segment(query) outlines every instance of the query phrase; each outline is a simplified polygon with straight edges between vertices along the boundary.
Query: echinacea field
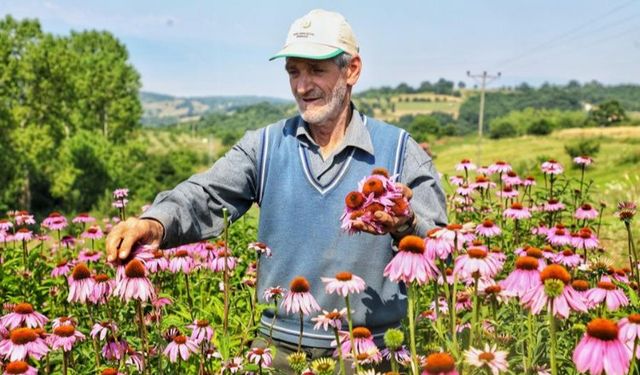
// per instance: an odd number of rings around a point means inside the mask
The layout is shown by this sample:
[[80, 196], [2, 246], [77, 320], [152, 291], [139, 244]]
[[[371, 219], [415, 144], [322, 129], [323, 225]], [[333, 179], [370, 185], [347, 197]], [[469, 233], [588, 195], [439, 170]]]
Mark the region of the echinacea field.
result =
[[[618, 375], [640, 373], [640, 305], [637, 292], [640, 281], [637, 243], [636, 202], [622, 201], [615, 207], [605, 207], [590, 189], [590, 169], [597, 161], [586, 155], [574, 158], [570, 166], [551, 159], [541, 163], [538, 177], [518, 175], [506, 159], [483, 167], [465, 159], [445, 170], [451, 189], [448, 199], [449, 224], [418, 236], [406, 236], [398, 243], [397, 252], [385, 269], [383, 277], [406, 286], [407, 316], [401, 328], [386, 331], [383, 345], [376, 345], [368, 328], [352, 326], [350, 297], [366, 289], [366, 280], [348, 270], [313, 281], [299, 275], [288, 285], [271, 285], [258, 297], [254, 284], [261, 257], [279, 257], [278, 249], [257, 241], [256, 221], [250, 217], [228, 225], [221, 237], [169, 249], [138, 245], [127, 259], [109, 263], [104, 252], [105, 237], [117, 222], [140, 213], [128, 210], [129, 189], [119, 188], [113, 192], [113, 215], [105, 218], [52, 212], [38, 223], [31, 214], [17, 207], [0, 220], [0, 368], [3, 374], [256, 374], [291, 373], [320, 375], [346, 372], [348, 367], [361, 374], [376, 374], [376, 364], [388, 360], [393, 374], [599, 374]], [[272, 369], [275, 353], [268, 336], [255, 340], [262, 310], [313, 319], [316, 330], [335, 334], [335, 352], [331, 357], [308, 360], [302, 350], [289, 356], [289, 371]], [[382, 210], [397, 216], [407, 215], [410, 204], [396, 188], [394, 177], [377, 168], [345, 198], [345, 215], [334, 218], [349, 236], [370, 236], [351, 226], [356, 218], [377, 229], [374, 212]], [[325, 310], [311, 293], [310, 282], [323, 283], [325, 292], [344, 298], [344, 309]], [[603, 220], [614, 220], [624, 237], [617, 242], [625, 245], [608, 250], [600, 240]]]

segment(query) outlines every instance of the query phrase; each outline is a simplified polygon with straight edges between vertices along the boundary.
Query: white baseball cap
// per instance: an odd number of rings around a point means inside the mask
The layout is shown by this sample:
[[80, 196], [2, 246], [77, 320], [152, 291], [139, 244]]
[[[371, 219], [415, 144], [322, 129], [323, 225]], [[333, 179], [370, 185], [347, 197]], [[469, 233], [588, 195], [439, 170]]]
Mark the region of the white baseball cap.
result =
[[359, 47], [354, 34], [350, 26], [341, 14], [320, 9], [314, 9], [304, 16], [294, 21], [289, 30], [284, 48], [268, 60], [272, 60], [283, 57], [295, 57], [321, 60], [332, 58], [344, 52], [354, 56], [358, 55]]

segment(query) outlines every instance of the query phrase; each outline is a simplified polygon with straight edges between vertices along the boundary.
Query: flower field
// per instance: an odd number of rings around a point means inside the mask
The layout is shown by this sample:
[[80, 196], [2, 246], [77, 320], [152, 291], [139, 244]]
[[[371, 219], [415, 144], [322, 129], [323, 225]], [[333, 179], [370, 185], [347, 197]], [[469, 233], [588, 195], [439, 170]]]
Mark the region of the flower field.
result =
[[[289, 285], [272, 285], [259, 297], [255, 287], [259, 257], [277, 257], [279, 249], [257, 242], [256, 222], [242, 219], [228, 226], [220, 238], [164, 250], [138, 245], [127, 259], [107, 263], [104, 251], [105, 237], [114, 225], [132, 215], [127, 206], [128, 189], [117, 189], [113, 195], [113, 218], [93, 218], [88, 214], [64, 215], [55, 211], [38, 223], [28, 211], [13, 211], [0, 221], [0, 373], [5, 374], [264, 374], [281, 373], [324, 374], [342, 373], [352, 365], [356, 373], [375, 374], [377, 363], [388, 362], [393, 374], [602, 374], [617, 375], [639, 373], [640, 305], [637, 293], [640, 280], [635, 227], [636, 202], [619, 202], [615, 213], [599, 204], [589, 188], [590, 156], [575, 158], [572, 170], [551, 159], [540, 165], [543, 178], [516, 175], [507, 161], [498, 161], [483, 168], [463, 159], [449, 181], [456, 191], [447, 198], [450, 224], [419, 236], [407, 236], [398, 242], [397, 253], [384, 272], [384, 277], [406, 285], [408, 309], [402, 328], [386, 332], [383, 345], [376, 345], [367, 327], [353, 327], [348, 297], [364, 290], [367, 281], [347, 270], [315, 281], [296, 276]], [[277, 314], [289, 314], [314, 319], [315, 329], [336, 334], [336, 349], [333, 357], [308, 359], [302, 351], [289, 356], [290, 371], [277, 370], [271, 365], [277, 353], [268, 336], [255, 341], [262, 310], [277, 307]], [[370, 218], [372, 213], [383, 209], [401, 216], [408, 214], [407, 202], [387, 177], [374, 177], [381, 180], [346, 197], [342, 227], [356, 237], [373, 235], [357, 232], [350, 220]], [[625, 235], [626, 248], [603, 249], [599, 239], [603, 217], [613, 215]], [[326, 293], [337, 294], [346, 301], [343, 310], [326, 311], [309, 291], [309, 282], [324, 283]], [[377, 232], [384, 231], [375, 221], [368, 222]], [[612, 253], [625, 264], [611, 262]]]

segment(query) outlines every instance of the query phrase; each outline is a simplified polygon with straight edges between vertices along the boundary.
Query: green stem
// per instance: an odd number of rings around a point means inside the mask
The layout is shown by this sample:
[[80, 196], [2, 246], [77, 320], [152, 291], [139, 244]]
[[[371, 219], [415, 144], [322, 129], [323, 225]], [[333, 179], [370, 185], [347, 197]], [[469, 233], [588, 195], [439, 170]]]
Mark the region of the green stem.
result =
[[637, 337], [634, 341], [633, 352], [632, 350], [631, 359], [631, 363], [629, 369], [629, 373], [627, 374], [631, 375], [634, 374], [634, 371], [636, 367], [636, 353], [638, 346], [638, 341]]
[[[535, 338], [533, 334], [533, 314], [528, 310], [527, 325], [527, 333], [528, 337], [527, 344], [527, 354], [528, 362], [529, 366], [533, 367], [533, 356], [535, 341], [534, 343]], [[526, 373], [526, 368], [525, 371]]]
[[478, 299], [478, 282], [479, 276], [477, 272], [473, 275], [474, 279], [474, 286], [473, 301], [472, 322], [470, 332], [469, 345], [471, 348], [474, 344], [475, 334], [477, 333], [478, 317], [479, 300]]
[[550, 359], [551, 371], [552, 375], [557, 375], [556, 350], [557, 341], [556, 334], [556, 325], [555, 318], [553, 314], [553, 302], [552, 298], [549, 302], [548, 309], [549, 330], [550, 334]]
[[345, 295], [345, 301], [347, 312], [347, 320], [348, 324], [351, 343], [351, 349], [353, 362], [356, 367], [356, 373], [360, 373], [360, 366], [357, 359], [354, 335], [353, 334], [353, 325], [352, 321], [350, 303], [349, 299], [349, 295]]
[[147, 343], [146, 336], [146, 327], [144, 323], [144, 318], [142, 308], [142, 302], [138, 300], [136, 303], [136, 309], [140, 326], [141, 337], [142, 347], [142, 363], [143, 373], [147, 373], [148, 370], [146, 364], [146, 357], [148, 353]]
[[343, 357], [342, 354], [341, 343], [338, 330], [335, 326], [334, 329], [334, 334], [336, 339], [337, 345], [337, 350], [341, 372], [339, 373], [343, 374], [346, 374], [346, 370]]
[[67, 375], [68, 371], [67, 369], [68, 367], [68, 353], [67, 351], [63, 351], [63, 375]]
[[225, 253], [224, 270], [223, 276], [224, 278], [223, 282], [224, 284], [224, 296], [223, 329], [224, 336], [228, 338], [228, 325], [229, 303], [229, 284], [228, 265], [226, 257], [227, 256], [228, 248], [229, 227], [228, 220], [228, 210], [225, 208], [223, 208], [224, 234], [224, 249]]
[[300, 353], [301, 351], [302, 342], [303, 330], [304, 316], [302, 311], [300, 311], [300, 332], [298, 342], [298, 348], [297, 352]]
[[278, 298], [274, 297], [274, 311], [272, 321], [272, 323], [269, 329], [269, 344], [270, 346], [272, 342], [272, 338], [273, 326], [275, 325], [276, 317], [277, 319], [278, 307], [277, 299]]
[[411, 367], [413, 375], [417, 375], [419, 374], [418, 370], [416, 346], [415, 331], [414, 295], [414, 291], [411, 283], [406, 285], [407, 289], [408, 307], [409, 329], [410, 339], [411, 361]]
[[189, 277], [187, 273], [184, 274], [185, 280], [186, 292], [187, 296], [187, 300], [189, 305], [190, 311], [191, 320], [193, 321], [195, 320], [194, 316], [193, 307], [193, 300], [191, 296], [190, 290]]

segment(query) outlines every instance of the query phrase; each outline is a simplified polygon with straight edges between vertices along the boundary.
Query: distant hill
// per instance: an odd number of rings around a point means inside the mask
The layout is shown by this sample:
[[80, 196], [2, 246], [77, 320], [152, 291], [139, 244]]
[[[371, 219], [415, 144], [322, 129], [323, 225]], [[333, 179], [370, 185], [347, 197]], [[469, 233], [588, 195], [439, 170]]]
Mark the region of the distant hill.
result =
[[143, 126], [152, 127], [161, 126], [174, 123], [197, 120], [204, 115], [214, 113], [226, 113], [244, 107], [260, 103], [279, 104], [287, 104], [292, 102], [285, 99], [272, 97], [258, 96], [217, 96], [195, 97], [177, 97], [163, 94], [147, 92], [140, 92], [140, 99], [142, 103], [144, 112], [142, 119]]

